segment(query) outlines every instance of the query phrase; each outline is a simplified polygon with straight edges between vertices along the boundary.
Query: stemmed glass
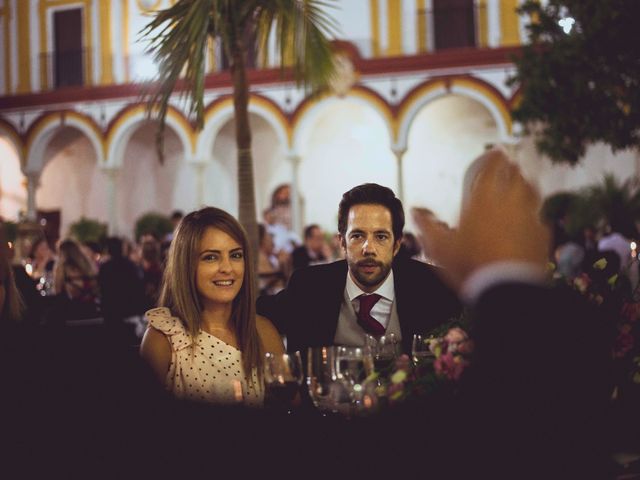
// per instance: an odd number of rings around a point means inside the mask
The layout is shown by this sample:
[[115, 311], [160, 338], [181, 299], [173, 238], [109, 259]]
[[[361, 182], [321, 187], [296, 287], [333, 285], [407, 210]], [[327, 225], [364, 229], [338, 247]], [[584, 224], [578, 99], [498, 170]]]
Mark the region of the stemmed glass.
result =
[[431, 342], [433, 337], [424, 335], [414, 334], [412, 342], [412, 360], [416, 368], [422, 368], [430, 366], [435, 359], [435, 355], [431, 350]]
[[336, 371], [336, 347], [328, 346], [309, 348], [307, 352], [307, 383], [310, 396], [315, 407], [324, 415], [331, 413], [337, 413], [338, 385], [338, 379]]
[[338, 410], [348, 416], [362, 413], [367, 409], [371, 407], [371, 399], [368, 403], [365, 396], [367, 380], [373, 372], [373, 360], [370, 349], [366, 348], [340, 346], [336, 348], [336, 377], [342, 390], [337, 390], [338, 396], [334, 399], [338, 405]]
[[265, 354], [264, 372], [265, 394], [265, 405], [277, 409], [286, 409], [290, 414], [290, 407], [298, 392], [303, 380], [303, 373], [300, 352], [296, 352], [292, 354], [275, 354], [269, 353]]
[[398, 337], [395, 334], [391, 333], [377, 338], [370, 335], [365, 335], [365, 345], [370, 349], [373, 360], [374, 370], [381, 375], [388, 376], [393, 368], [393, 365], [400, 352], [400, 345], [398, 341]]

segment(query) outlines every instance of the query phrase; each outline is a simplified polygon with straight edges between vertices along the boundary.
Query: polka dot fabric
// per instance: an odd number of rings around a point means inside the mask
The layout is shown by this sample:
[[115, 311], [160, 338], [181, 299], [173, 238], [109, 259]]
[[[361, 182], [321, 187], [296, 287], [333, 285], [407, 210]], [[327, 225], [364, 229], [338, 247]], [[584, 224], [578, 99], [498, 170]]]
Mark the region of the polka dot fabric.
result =
[[171, 345], [171, 361], [165, 384], [166, 388], [178, 398], [223, 405], [243, 403], [248, 406], [263, 406], [264, 390], [258, 383], [257, 373], [253, 372], [253, 386], [248, 385], [242, 372], [242, 360], [240, 351], [209, 333], [203, 331], [193, 340], [180, 320], [172, 315], [169, 309], [162, 307], [147, 311], [146, 317], [149, 324], [166, 335]]

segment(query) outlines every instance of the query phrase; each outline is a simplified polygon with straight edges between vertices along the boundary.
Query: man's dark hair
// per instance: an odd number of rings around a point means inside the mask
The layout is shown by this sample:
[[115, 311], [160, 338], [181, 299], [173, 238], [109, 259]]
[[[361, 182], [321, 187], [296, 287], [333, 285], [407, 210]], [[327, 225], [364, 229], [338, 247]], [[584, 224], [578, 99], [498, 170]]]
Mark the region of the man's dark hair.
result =
[[349, 211], [354, 205], [365, 204], [372, 204], [384, 206], [390, 211], [392, 219], [392, 231], [394, 238], [394, 242], [401, 239], [405, 221], [404, 213], [402, 203], [395, 195], [391, 189], [374, 183], [367, 183], [355, 187], [343, 194], [339, 207], [338, 220], [338, 231], [344, 237], [346, 233], [347, 225], [347, 219]]
[[111, 258], [118, 258], [123, 257], [123, 242], [121, 238], [117, 237], [108, 237], [105, 241], [105, 245], [107, 252]]
[[319, 229], [320, 228], [318, 224], [313, 224], [306, 226], [304, 230], [304, 238], [307, 239], [312, 237], [314, 228], [315, 229]]

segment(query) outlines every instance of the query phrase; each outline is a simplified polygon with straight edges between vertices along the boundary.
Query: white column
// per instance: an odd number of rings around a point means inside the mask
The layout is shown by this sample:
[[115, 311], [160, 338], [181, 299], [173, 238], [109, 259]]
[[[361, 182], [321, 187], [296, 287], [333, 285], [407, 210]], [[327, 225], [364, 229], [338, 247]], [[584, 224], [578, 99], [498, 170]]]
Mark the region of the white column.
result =
[[27, 209], [26, 218], [27, 220], [35, 222], [37, 219], [36, 192], [39, 186], [40, 182], [40, 175], [34, 172], [30, 172], [26, 174], [27, 188]]
[[287, 153], [287, 160], [291, 163], [292, 169], [291, 185], [290, 189], [291, 201], [291, 214], [292, 222], [291, 229], [300, 236], [302, 232], [301, 217], [300, 205], [299, 186], [299, 168], [302, 158], [294, 152]]
[[105, 167], [101, 169], [105, 177], [107, 194], [108, 210], [108, 235], [115, 236], [119, 234], [119, 229], [117, 217], [117, 178], [119, 173], [119, 169], [112, 167]]
[[194, 209], [198, 209], [203, 207], [205, 202], [204, 199], [204, 172], [207, 164], [204, 160], [200, 159], [195, 159], [188, 162], [194, 170], [195, 174], [195, 186], [196, 192]]
[[494, 48], [499, 46], [501, 41], [500, 12], [500, 7], [499, 0], [488, 0], [487, 5], [488, 23], [487, 21], [488, 33], [488, 46]]
[[393, 152], [396, 158], [397, 164], [397, 175], [398, 183], [397, 192], [397, 196], [401, 201], [404, 205], [405, 200], [404, 195], [404, 184], [403, 161], [403, 157], [406, 152], [406, 148], [399, 148], [395, 147], [397, 148], [392, 148], [392, 152]]

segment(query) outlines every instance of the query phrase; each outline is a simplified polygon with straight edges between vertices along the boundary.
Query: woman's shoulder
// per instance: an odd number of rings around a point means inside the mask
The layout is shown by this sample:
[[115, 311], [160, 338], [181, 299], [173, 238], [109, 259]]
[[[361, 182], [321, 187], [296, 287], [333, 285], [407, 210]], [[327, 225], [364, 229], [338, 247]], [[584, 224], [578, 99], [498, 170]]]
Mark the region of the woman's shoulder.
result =
[[284, 353], [284, 348], [280, 334], [271, 321], [267, 318], [260, 315], [256, 315], [256, 326], [258, 333], [266, 352], [279, 353]]
[[178, 333], [183, 333], [186, 331], [183, 324], [178, 317], [173, 316], [169, 308], [165, 307], [159, 307], [147, 311], [145, 315], [148, 325], [152, 326], [155, 329], [160, 331], [166, 335], [174, 335]]

